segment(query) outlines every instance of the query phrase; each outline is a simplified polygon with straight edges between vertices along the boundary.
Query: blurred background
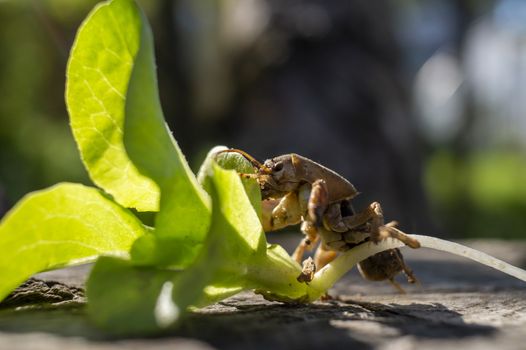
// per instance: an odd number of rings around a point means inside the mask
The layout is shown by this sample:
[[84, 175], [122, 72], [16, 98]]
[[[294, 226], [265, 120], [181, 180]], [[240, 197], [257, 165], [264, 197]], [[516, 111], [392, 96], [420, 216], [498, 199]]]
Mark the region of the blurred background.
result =
[[[374, 200], [382, 202], [386, 219], [397, 219], [405, 231], [454, 238], [481, 237], [526, 238], [526, 0], [219, 0], [139, 1], [151, 22], [155, 37], [160, 89], [165, 116], [185, 154], [195, 170], [210, 147], [220, 144], [243, 149], [261, 160], [293, 151], [322, 163], [347, 177], [362, 193], [355, 201], [358, 210]], [[77, 27], [96, 2], [92, 0], [0, 0], [0, 217], [26, 193], [62, 181], [91, 183], [80, 161], [69, 127], [64, 100], [65, 67]]]

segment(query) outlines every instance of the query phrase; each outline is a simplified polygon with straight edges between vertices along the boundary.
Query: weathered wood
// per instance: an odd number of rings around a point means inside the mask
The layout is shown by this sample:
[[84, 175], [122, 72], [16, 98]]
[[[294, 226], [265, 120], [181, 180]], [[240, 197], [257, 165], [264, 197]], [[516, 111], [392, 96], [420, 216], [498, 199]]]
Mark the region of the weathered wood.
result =
[[[521, 349], [526, 341], [526, 284], [488, 268], [445, 254], [422, 249], [413, 251], [405, 249], [404, 254], [421, 282], [421, 286], [408, 286], [399, 280], [409, 293], [401, 296], [388, 284], [363, 281], [354, 270], [331, 293], [339, 297], [335, 300], [308, 305], [292, 306], [267, 301], [251, 293], [244, 293], [193, 313], [182, 328], [165, 337], [146, 339], [116, 339], [93, 327], [86, 318], [82, 303], [51, 304], [39, 309], [19, 309], [5, 308], [0, 310], [0, 349], [122, 349], [126, 348], [171, 349], [177, 347], [192, 349], [226, 348], [231, 349], [277, 349], [302, 348], [351, 349], [442, 349], [446, 348], [479, 349]], [[495, 241], [470, 241], [467, 245], [483, 250], [509, 262], [523, 267], [526, 260], [526, 243]], [[89, 268], [82, 267], [39, 274], [39, 278], [64, 282], [71, 286], [80, 286]], [[292, 245], [297, 240], [296, 236], [284, 245]]]

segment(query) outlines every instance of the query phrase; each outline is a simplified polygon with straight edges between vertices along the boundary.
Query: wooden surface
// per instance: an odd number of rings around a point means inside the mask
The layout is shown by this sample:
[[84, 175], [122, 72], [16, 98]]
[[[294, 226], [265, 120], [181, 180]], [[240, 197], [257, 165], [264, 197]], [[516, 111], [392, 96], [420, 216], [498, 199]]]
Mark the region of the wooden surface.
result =
[[[473, 349], [526, 349], [526, 283], [461, 258], [425, 249], [413, 251], [405, 249], [404, 254], [420, 280], [422, 286], [409, 286], [399, 279], [408, 293], [400, 296], [388, 283], [365, 282], [354, 270], [330, 292], [338, 299], [302, 306], [293, 306], [269, 302], [251, 293], [244, 293], [192, 314], [182, 328], [164, 337], [148, 338], [116, 339], [93, 327], [86, 318], [84, 309], [85, 301], [81, 293], [72, 301], [58, 301], [52, 306], [38, 310], [24, 308], [16, 309], [4, 307], [0, 311], [0, 349], [180, 349], [318, 349], [446, 349], [450, 348]], [[463, 242], [523, 268], [526, 264], [526, 242], [482, 241]], [[81, 286], [90, 267], [79, 267], [71, 269], [50, 272], [36, 276], [44, 280], [61, 281], [70, 286]], [[298, 237], [284, 240], [284, 245], [290, 248]]]

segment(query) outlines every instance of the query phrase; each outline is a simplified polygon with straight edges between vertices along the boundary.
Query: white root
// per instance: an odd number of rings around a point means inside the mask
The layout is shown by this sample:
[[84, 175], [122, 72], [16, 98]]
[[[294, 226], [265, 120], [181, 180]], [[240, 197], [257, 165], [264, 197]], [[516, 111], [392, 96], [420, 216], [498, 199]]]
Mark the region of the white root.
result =
[[526, 282], [526, 271], [520, 268], [514, 266], [487, 254], [469, 247], [464, 246], [460, 244], [432, 237], [419, 235], [409, 235], [418, 240], [424, 248], [425, 247], [448, 252], [457, 255], [462, 256], [482, 264], [488, 266]]
[[[404, 244], [396, 239], [388, 238], [377, 244], [369, 242], [360, 245], [342, 254], [332, 262], [317, 272], [309, 285], [313, 288], [320, 291], [327, 290], [357, 263], [375, 254], [385, 250], [402, 247]], [[419, 241], [422, 247], [448, 252], [457, 255], [465, 257], [498, 270], [526, 282], [526, 271], [477, 250], [456, 243], [433, 237], [420, 235], [407, 235]]]

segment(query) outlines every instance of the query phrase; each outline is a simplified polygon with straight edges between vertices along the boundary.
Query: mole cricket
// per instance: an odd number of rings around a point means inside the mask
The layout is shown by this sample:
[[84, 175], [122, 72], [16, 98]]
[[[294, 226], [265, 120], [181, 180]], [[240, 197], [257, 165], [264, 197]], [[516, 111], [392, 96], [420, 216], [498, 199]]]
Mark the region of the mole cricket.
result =
[[[359, 193], [351, 183], [343, 177], [330, 169], [309, 159], [296, 154], [287, 154], [268, 159], [263, 164], [244, 151], [237, 149], [228, 149], [217, 153], [238, 153], [247, 159], [254, 167], [257, 172], [249, 174], [239, 174], [245, 178], [255, 178], [260, 186], [263, 203], [262, 208], [262, 223], [265, 232], [275, 231], [290, 225], [301, 224], [301, 230], [305, 236], [295, 250], [292, 256], [298, 263], [303, 264], [303, 270], [297, 281], [309, 283], [315, 272], [336, 258], [338, 254], [369, 240], [376, 243], [388, 237], [395, 238], [411, 248], [420, 248], [420, 243], [399, 230], [395, 221], [385, 223], [381, 207], [378, 202], [373, 202], [361, 212], [354, 212], [350, 201]], [[358, 264], [359, 271], [364, 278], [374, 281], [387, 280], [403, 294], [404, 291], [393, 278], [399, 273], [404, 272], [410, 284], [416, 281], [412, 271], [405, 263], [399, 249], [391, 249], [372, 256]], [[313, 249], [321, 238], [313, 260], [309, 258], [302, 262], [304, 253]]]

